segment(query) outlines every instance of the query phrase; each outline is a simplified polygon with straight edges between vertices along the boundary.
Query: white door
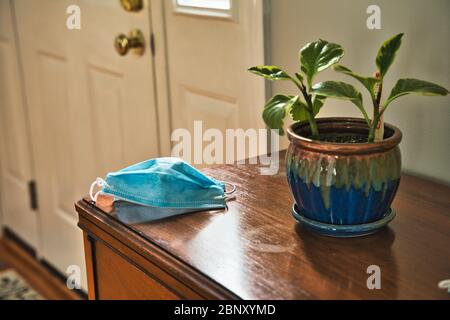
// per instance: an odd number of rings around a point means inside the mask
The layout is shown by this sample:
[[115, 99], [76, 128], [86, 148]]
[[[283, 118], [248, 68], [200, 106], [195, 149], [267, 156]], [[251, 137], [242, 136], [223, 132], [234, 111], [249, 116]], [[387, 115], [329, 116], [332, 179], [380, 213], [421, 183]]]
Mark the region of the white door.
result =
[[[14, 1], [22, 55], [36, 169], [42, 236], [42, 256], [63, 273], [69, 265], [79, 265], [84, 271], [84, 259], [81, 230], [77, 226], [77, 215], [74, 209], [74, 203], [87, 193], [90, 183], [97, 177], [139, 161], [159, 156], [158, 128], [153, 70], [153, 59], [149, 47], [150, 27], [148, 3], [139, 12], [126, 12], [117, 0], [86, 0], [82, 1], [66, 0], [20, 0]], [[139, 29], [143, 34], [146, 43], [144, 52], [141, 56], [131, 52], [124, 56], [119, 56], [113, 45], [115, 37], [122, 33], [127, 34], [134, 29]], [[66, 27], [67, 9], [71, 5], [78, 5], [81, 15], [81, 29], [70, 30]], [[83, 284], [87, 279], [83, 276]]]
[[33, 178], [28, 129], [25, 108], [21, 88], [17, 46], [15, 42], [13, 17], [10, 0], [0, 0], [0, 7], [0, 165], [0, 203], [3, 216], [3, 224], [5, 225], [29, 244], [37, 250], [39, 246], [38, 239], [38, 212], [31, 209], [29, 194], [30, 183]]
[[[164, 0], [167, 38], [167, 48], [171, 96], [172, 128], [186, 128], [193, 132], [194, 121], [202, 120], [202, 129], [215, 128], [223, 132], [227, 129], [241, 128], [245, 130], [249, 128], [264, 128], [261, 112], [265, 103], [265, 92], [264, 81], [246, 71], [250, 67], [264, 64], [263, 0], [258, 0]], [[247, 153], [245, 157], [257, 155]]]

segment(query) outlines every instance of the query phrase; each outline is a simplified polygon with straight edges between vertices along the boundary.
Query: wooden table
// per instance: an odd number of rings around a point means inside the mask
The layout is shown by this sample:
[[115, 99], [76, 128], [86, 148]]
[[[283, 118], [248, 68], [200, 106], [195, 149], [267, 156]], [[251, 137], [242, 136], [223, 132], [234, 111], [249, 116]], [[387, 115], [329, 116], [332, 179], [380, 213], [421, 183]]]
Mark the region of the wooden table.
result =
[[[158, 221], [127, 226], [84, 199], [75, 204], [79, 215], [79, 226], [84, 230], [90, 299], [112, 298], [153, 299], [201, 298], [284, 299], [449, 299], [450, 295], [437, 287], [439, 281], [450, 278], [450, 188], [408, 175], [403, 175], [399, 191], [393, 205], [398, 215], [388, 227], [375, 234], [360, 238], [340, 239], [321, 236], [299, 227], [290, 214], [292, 200], [286, 180], [283, 159], [277, 176], [260, 176], [258, 166], [251, 165], [234, 166], [224, 165], [204, 169], [205, 173], [220, 180], [233, 182], [238, 188], [236, 199], [228, 203], [229, 209], [225, 212], [203, 212], [185, 215]], [[367, 269], [371, 264], [381, 267], [381, 289], [368, 290], [366, 283], [369, 276]]]

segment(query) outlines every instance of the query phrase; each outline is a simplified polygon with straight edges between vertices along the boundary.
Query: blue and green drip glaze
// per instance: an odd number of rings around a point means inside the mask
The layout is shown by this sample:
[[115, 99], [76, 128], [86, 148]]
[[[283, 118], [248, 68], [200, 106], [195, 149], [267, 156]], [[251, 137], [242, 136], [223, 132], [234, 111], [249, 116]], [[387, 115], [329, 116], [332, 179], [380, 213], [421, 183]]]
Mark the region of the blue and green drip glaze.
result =
[[320, 153], [308, 150], [291, 143], [286, 156], [287, 176], [294, 198], [302, 214], [307, 218], [325, 223], [339, 225], [348, 225], [369, 223], [381, 219], [388, 211], [393, 200], [399, 185], [401, 169], [401, 155], [398, 146], [385, 152], [356, 155], [340, 155]]

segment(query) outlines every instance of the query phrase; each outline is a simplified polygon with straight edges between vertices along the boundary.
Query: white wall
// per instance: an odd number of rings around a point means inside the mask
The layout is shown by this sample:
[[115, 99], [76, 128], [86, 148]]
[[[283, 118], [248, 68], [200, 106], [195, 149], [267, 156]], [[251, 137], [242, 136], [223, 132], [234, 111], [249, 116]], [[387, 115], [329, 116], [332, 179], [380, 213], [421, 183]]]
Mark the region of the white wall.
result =
[[[298, 69], [298, 50], [306, 43], [320, 38], [341, 44], [346, 52], [341, 63], [359, 73], [370, 76], [375, 70], [375, 57], [378, 49], [382, 42], [394, 34], [405, 32], [403, 43], [396, 60], [389, 71], [384, 86], [389, 92], [398, 77], [412, 77], [432, 81], [450, 89], [449, 72], [450, 0], [393, 0], [377, 1], [355, 0], [271, 0], [271, 28], [272, 64], [278, 65], [293, 73]], [[390, 105], [384, 120], [391, 123], [402, 129], [404, 137], [401, 146], [404, 170], [450, 184], [450, 172], [448, 165], [450, 158], [450, 116], [449, 97], [423, 97], [410, 95], [399, 99]], [[330, 100], [318, 116], [360, 116], [359, 112], [350, 102]], [[366, 26], [366, 9], [372, 3], [381, 7], [382, 30], [368, 30]], [[340, 75], [331, 70], [322, 73], [316, 80], [343, 80], [356, 85], [363, 91], [360, 85], [348, 77]], [[288, 83], [276, 82], [273, 86], [273, 92], [295, 92], [295, 88]], [[366, 105], [371, 114], [371, 104], [368, 96], [364, 95]]]

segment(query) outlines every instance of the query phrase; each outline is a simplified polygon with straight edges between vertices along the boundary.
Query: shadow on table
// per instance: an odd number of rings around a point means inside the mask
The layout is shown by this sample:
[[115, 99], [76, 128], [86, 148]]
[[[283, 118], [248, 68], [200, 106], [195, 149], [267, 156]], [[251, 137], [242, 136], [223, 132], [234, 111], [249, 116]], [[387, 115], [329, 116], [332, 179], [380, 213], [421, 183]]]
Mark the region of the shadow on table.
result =
[[[299, 237], [299, 245], [303, 246], [304, 253], [314, 269], [317, 272], [331, 283], [333, 287], [353, 292], [358, 296], [366, 296], [370, 298], [395, 298], [398, 293], [398, 287], [397, 283], [398, 275], [398, 269], [395, 257], [392, 248], [395, 241], [395, 233], [391, 228], [386, 227], [373, 234], [361, 237], [349, 238], [337, 238], [329, 237], [317, 234], [310, 230], [297, 224], [295, 230]], [[373, 271], [368, 274], [368, 267], [374, 265], [379, 266], [381, 273], [381, 290], [369, 290], [367, 286], [368, 278], [372, 275]]]

